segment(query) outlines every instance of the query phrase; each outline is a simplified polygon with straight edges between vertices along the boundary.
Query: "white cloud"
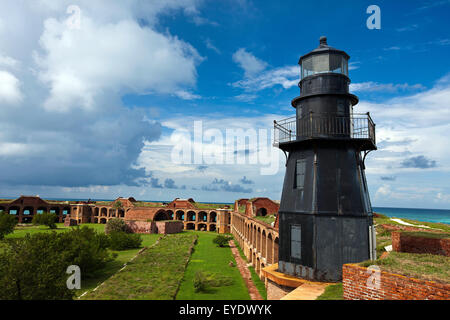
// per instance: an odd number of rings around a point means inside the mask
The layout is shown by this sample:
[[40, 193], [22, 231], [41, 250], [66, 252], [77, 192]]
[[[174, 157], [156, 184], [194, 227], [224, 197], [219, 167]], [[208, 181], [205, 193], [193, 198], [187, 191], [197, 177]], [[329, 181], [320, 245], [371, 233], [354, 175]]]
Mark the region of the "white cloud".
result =
[[139, 26], [134, 20], [124, 20], [114, 23], [100, 25], [94, 20], [84, 16], [79, 29], [71, 29], [62, 21], [51, 19], [45, 20], [45, 28], [40, 40], [44, 53], [36, 55], [36, 61], [40, 68], [40, 79], [49, 86], [50, 94], [45, 103], [46, 110], [65, 111], [72, 108], [93, 109], [95, 100], [98, 96], [108, 91], [114, 94], [125, 93], [143, 93], [154, 92], [168, 94], [181, 88], [194, 86], [196, 81], [196, 65], [201, 59], [196, 50], [190, 45], [173, 36], [160, 34], [149, 28]]
[[[450, 172], [450, 151], [448, 147], [448, 132], [450, 132], [450, 109], [445, 107], [445, 101], [450, 101], [450, 76], [445, 76], [435, 83], [433, 88], [415, 94], [389, 99], [384, 102], [375, 103], [362, 101], [355, 107], [355, 112], [370, 112], [371, 116], [376, 124], [378, 149], [367, 157], [367, 169], [369, 173], [386, 174], [392, 174], [399, 172], [421, 173], [425, 170], [432, 172]], [[400, 166], [405, 159], [423, 156], [431, 162], [435, 161], [436, 166], [425, 168], [407, 168]]]
[[0, 102], [8, 104], [16, 104], [22, 101], [22, 94], [20, 90], [20, 81], [12, 74], [6, 71], [0, 70]]
[[277, 85], [281, 85], [284, 89], [288, 89], [292, 87], [297, 85], [299, 81], [299, 66], [287, 66], [269, 70], [262, 73], [254, 77], [243, 79], [233, 83], [232, 84], [233, 87], [241, 88], [247, 91], [258, 91], [273, 87]]
[[235, 52], [232, 57], [233, 61], [239, 65], [244, 71], [246, 77], [252, 77], [259, 73], [265, 69], [267, 65], [267, 63], [257, 58], [251, 53], [247, 52], [245, 48], [241, 48]]
[[1, 55], [0, 53], [0, 67], [4, 67], [15, 68], [19, 66], [20, 62], [13, 58], [5, 55]]
[[175, 91], [174, 95], [184, 100], [191, 100], [200, 99], [201, 97], [200, 95], [194, 94], [190, 92], [183, 90], [177, 90], [179, 91]]
[[418, 90], [425, 89], [424, 85], [418, 84], [411, 85], [406, 83], [402, 84], [397, 84], [387, 83], [387, 84], [368, 81], [369, 82], [355, 83], [350, 84], [350, 91], [359, 92], [365, 92], [382, 91], [393, 92], [403, 90]]

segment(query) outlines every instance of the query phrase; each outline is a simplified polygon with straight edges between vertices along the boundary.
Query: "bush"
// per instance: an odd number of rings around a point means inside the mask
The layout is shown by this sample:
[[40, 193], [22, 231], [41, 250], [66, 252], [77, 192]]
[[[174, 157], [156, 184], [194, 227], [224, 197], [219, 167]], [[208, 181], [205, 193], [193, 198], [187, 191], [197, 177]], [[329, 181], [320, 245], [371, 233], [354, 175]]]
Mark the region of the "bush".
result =
[[135, 234], [127, 233], [119, 231], [114, 231], [109, 234], [109, 248], [113, 250], [118, 250], [116, 251], [136, 248], [140, 248], [142, 243], [142, 239], [140, 235], [139, 234]]
[[66, 245], [60, 235], [55, 232], [50, 233], [40, 233], [32, 235], [28, 234], [22, 239], [10, 239], [6, 240], [4, 249], [0, 251], [0, 300], [22, 300], [71, 299], [75, 293], [68, 289], [66, 285], [67, 278], [70, 276], [66, 274], [67, 267], [72, 264], [61, 254]]
[[13, 232], [14, 228], [17, 223], [15, 216], [7, 213], [0, 213], [0, 239], [1, 241], [4, 237], [6, 235]]
[[208, 280], [205, 274], [201, 271], [197, 271], [195, 274], [193, 281], [195, 292], [204, 292], [208, 289], [209, 285]]
[[36, 225], [45, 225], [49, 227], [50, 229], [54, 229], [56, 228], [56, 224], [57, 218], [56, 214], [52, 213], [43, 212], [42, 214], [36, 214], [33, 218], [32, 223]]
[[219, 235], [213, 239], [213, 243], [217, 244], [219, 247], [223, 247], [227, 245], [228, 243], [228, 242], [233, 238], [229, 236]]
[[62, 242], [60, 250], [65, 259], [74, 265], [78, 265], [81, 270], [83, 278], [90, 277], [94, 275], [105, 266], [107, 262], [112, 261], [115, 257], [108, 251], [109, 243], [108, 235], [98, 233], [93, 229], [86, 226], [82, 227], [78, 227], [66, 232], [60, 234], [61, 236]]
[[67, 288], [66, 282], [69, 276], [66, 272], [69, 265], [78, 265], [81, 270], [81, 277], [86, 278], [92, 275], [105, 266], [113, 257], [107, 248], [109, 243], [107, 235], [96, 233], [94, 229], [84, 227], [75, 229], [62, 233], [37, 233], [32, 235], [28, 234], [22, 239], [8, 239], [4, 241], [4, 245], [0, 251], [0, 299], [41, 299], [73, 299], [74, 291]]
[[112, 232], [129, 232], [129, 229], [127, 225], [124, 220], [117, 218], [113, 218], [115, 219], [110, 219], [106, 224], [105, 229], [105, 233], [108, 234]]

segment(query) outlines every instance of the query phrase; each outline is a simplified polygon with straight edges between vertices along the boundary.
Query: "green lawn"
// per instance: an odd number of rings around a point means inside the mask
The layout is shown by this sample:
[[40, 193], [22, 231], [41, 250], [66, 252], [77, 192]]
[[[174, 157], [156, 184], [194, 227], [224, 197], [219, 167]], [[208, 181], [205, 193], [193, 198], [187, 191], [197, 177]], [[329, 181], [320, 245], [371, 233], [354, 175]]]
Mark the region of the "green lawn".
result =
[[316, 300], [343, 300], [343, 287], [342, 283], [338, 283], [336, 284], [327, 286], [325, 289], [324, 293], [318, 297], [317, 298]]
[[[133, 258], [143, 247], [148, 247], [154, 244], [161, 235], [157, 234], [140, 234], [143, 240], [141, 248], [137, 249], [132, 249], [120, 251], [112, 251], [117, 253], [117, 258], [113, 261], [107, 263], [107, 265], [94, 276], [82, 280], [81, 289], [77, 291], [77, 297], [85, 292], [93, 289], [110, 277], [123, 267], [123, 265]], [[63, 223], [57, 223], [57, 229], [50, 229], [45, 226], [35, 226], [31, 225], [24, 227], [16, 227], [13, 233], [6, 236], [6, 238], [23, 238], [27, 233], [32, 234], [43, 232], [64, 232], [69, 230], [74, 227], [65, 227]], [[93, 224], [87, 223], [80, 226], [87, 226], [94, 229], [98, 232], [104, 232], [105, 226], [104, 224]]]
[[141, 234], [142, 239], [143, 239], [141, 248], [137, 249], [132, 249], [120, 251], [112, 251], [117, 253], [117, 257], [114, 261], [108, 262], [106, 266], [95, 277], [84, 279], [82, 280], [81, 289], [77, 291], [77, 296], [81, 295], [87, 291], [90, 291], [109, 278], [121, 269], [125, 263], [129, 262], [133, 258], [134, 258], [143, 247], [149, 247], [153, 245], [161, 235], [159, 234]]
[[271, 225], [275, 220], [276, 219], [275, 215], [271, 214], [272, 215], [260, 216], [255, 216], [254, 218], [258, 220], [271, 226]]
[[145, 251], [127, 265], [125, 269], [117, 273], [106, 281], [95, 291], [90, 292], [82, 298], [84, 299], [115, 300], [119, 299], [138, 300], [172, 300], [175, 296], [184, 273], [187, 260], [190, 255], [190, 250], [194, 244], [195, 234], [187, 232], [183, 232], [177, 234], [167, 235], [162, 238], [159, 243]]
[[398, 252], [390, 252], [386, 258], [373, 261], [370, 260], [360, 263], [361, 266], [367, 267], [371, 265], [376, 265], [380, 267], [382, 271], [386, 271], [392, 273], [399, 274], [419, 279], [435, 281], [447, 283], [450, 282], [450, 258], [445, 256], [428, 254], [421, 254]]
[[[217, 247], [212, 241], [217, 235], [217, 233], [193, 231], [190, 232], [198, 235], [198, 241], [185, 272], [179, 291], [176, 297], [177, 300], [250, 300], [249, 293], [238, 269], [230, 248], [228, 247]], [[212, 287], [206, 292], [195, 292], [193, 283], [195, 275], [197, 271], [209, 272], [214, 277], [226, 278], [232, 280], [232, 284], [219, 287]], [[230, 260], [235, 264], [232, 268], [229, 264]]]

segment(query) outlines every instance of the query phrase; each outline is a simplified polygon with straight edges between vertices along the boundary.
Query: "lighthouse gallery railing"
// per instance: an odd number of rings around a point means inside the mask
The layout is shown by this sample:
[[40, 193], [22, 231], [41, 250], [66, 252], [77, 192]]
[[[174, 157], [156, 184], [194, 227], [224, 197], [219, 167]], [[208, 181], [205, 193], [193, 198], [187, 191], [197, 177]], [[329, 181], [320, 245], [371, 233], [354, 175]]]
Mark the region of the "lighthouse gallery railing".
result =
[[[357, 139], [370, 139], [375, 146], [375, 125], [371, 118], [369, 113], [354, 113], [350, 115], [324, 114], [311, 112], [309, 115], [297, 120], [296, 116], [274, 122], [274, 144], [283, 143], [302, 139], [315, 138], [337, 137]], [[298, 122], [298, 131], [297, 129]]]

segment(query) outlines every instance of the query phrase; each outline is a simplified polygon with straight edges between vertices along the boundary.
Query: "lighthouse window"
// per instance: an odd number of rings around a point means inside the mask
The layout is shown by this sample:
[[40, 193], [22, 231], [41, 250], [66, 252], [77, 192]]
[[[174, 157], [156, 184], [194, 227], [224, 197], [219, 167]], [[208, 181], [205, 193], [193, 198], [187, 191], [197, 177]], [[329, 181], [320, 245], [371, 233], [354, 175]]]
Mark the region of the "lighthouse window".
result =
[[295, 185], [294, 187], [298, 189], [303, 189], [304, 187], [305, 174], [306, 166], [306, 159], [298, 159], [296, 162], [296, 174]]
[[301, 226], [299, 225], [291, 225], [291, 257], [299, 259], [301, 259]]

